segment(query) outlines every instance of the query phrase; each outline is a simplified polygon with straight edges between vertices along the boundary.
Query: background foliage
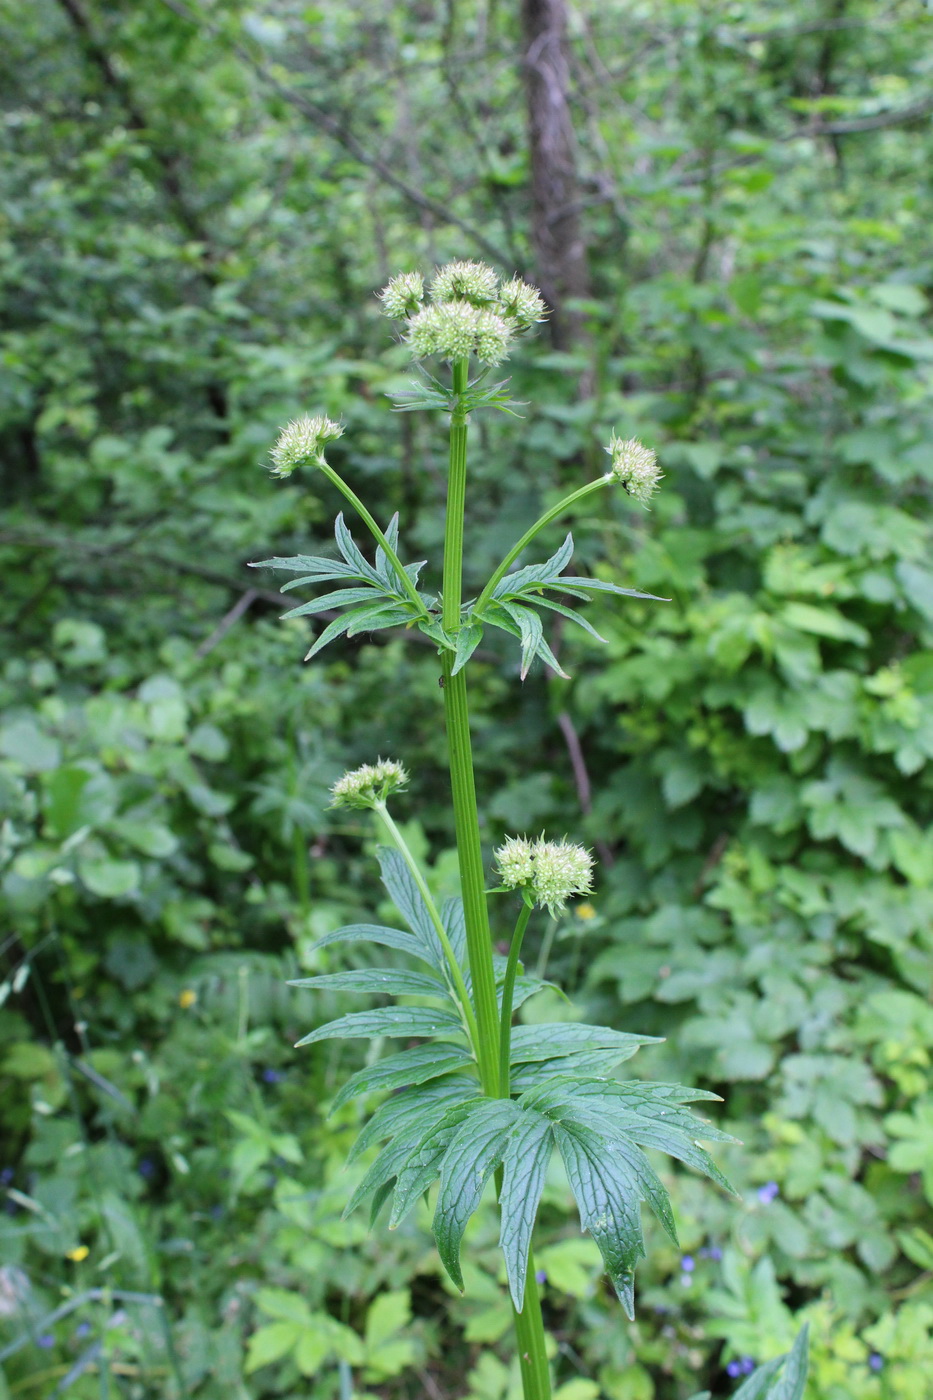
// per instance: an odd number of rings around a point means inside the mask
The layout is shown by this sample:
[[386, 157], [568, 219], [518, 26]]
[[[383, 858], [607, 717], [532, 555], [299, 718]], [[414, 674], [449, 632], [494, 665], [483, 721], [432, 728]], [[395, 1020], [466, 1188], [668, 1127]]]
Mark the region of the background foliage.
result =
[[[327, 785], [347, 766], [391, 753], [414, 770], [409, 838], [432, 852], [438, 891], [453, 881], [433, 649], [410, 639], [342, 641], [303, 670], [311, 623], [279, 624], [274, 578], [248, 574], [246, 561], [322, 543], [338, 504], [322, 481], [272, 484], [260, 468], [279, 424], [307, 408], [345, 421], [332, 459], [384, 517], [399, 509], [406, 557], [436, 554], [443, 483], [440, 424], [390, 412], [383, 393], [407, 377], [371, 293], [395, 271], [471, 255], [535, 276], [535, 237], [520, 7], [479, 0], [401, 5], [92, 0], [3, 1], [0, 398], [5, 614], [0, 710], [2, 926], [0, 1092], [6, 1213], [0, 1219], [0, 1395], [245, 1396], [514, 1396], [492, 1206], [474, 1228], [465, 1298], [448, 1297], [423, 1214], [391, 1235], [340, 1219], [355, 1109], [325, 1113], [355, 1050], [292, 1047], [313, 1014], [284, 978], [341, 965], [311, 942], [380, 903], [367, 830], [325, 804]], [[520, 686], [512, 653], [484, 639], [474, 703], [489, 844], [513, 830], [568, 832], [601, 854], [597, 895], [531, 947], [529, 962], [558, 972], [592, 1019], [669, 1038], [632, 1062], [639, 1074], [711, 1087], [725, 1098], [716, 1120], [743, 1141], [719, 1156], [744, 1204], [667, 1169], [686, 1254], [658, 1239], [639, 1275], [639, 1320], [624, 1325], [558, 1175], [547, 1183], [539, 1254], [562, 1400], [681, 1400], [785, 1349], [804, 1318], [814, 1340], [810, 1400], [919, 1400], [933, 1376], [933, 1010], [933, 578], [931, 525], [930, 12], [920, 0], [580, 1], [569, 13], [567, 89], [591, 293], [564, 308], [576, 338], [523, 345], [512, 379], [526, 419], [479, 422], [470, 566], [478, 582], [539, 507], [600, 469], [609, 428], [656, 445], [668, 478], [649, 516], [614, 501], [574, 524], [579, 561], [601, 576], [673, 598], [669, 605], [597, 601], [588, 613], [609, 644], [557, 637], [569, 683], [538, 669]], [[315, 1017], [350, 1009], [335, 992]], [[525, 1017], [561, 1015], [532, 1001]]]

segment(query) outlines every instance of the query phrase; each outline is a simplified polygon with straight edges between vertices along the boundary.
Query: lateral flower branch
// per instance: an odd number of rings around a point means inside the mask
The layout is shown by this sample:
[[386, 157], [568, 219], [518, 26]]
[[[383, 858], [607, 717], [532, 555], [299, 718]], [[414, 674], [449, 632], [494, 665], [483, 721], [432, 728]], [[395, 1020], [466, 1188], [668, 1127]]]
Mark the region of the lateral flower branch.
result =
[[[553, 612], [598, 636], [571, 602], [587, 602], [597, 591], [627, 599], [660, 600], [616, 583], [567, 573], [575, 549], [571, 535], [542, 563], [521, 562], [537, 535], [582, 500], [613, 483], [645, 507], [661, 479], [654, 451], [637, 440], [609, 439], [607, 472], [573, 491], [541, 515], [509, 550], [473, 603], [463, 600], [463, 541], [468, 492], [467, 456], [469, 415], [480, 409], [514, 412], [507, 381], [491, 382], [490, 371], [506, 359], [515, 340], [547, 316], [539, 291], [518, 277], [503, 281], [483, 263], [458, 261], [437, 269], [427, 289], [420, 272], [402, 272], [379, 294], [383, 312], [400, 323], [400, 336], [418, 367], [418, 376], [395, 404], [400, 411], [440, 410], [449, 416], [449, 471], [439, 590], [420, 584], [425, 562], [402, 563], [397, 515], [383, 528], [325, 455], [343, 430], [324, 415], [300, 417], [286, 427], [271, 452], [273, 473], [284, 478], [305, 465], [323, 474], [342, 494], [373, 538], [374, 554], [364, 555], [340, 514], [335, 523], [337, 554], [268, 559], [259, 564], [293, 574], [282, 591], [317, 583], [334, 586], [284, 615], [293, 618], [341, 610], [318, 635], [309, 658], [338, 636], [415, 625], [438, 645], [461, 894], [440, 904], [389, 808], [408, 783], [402, 763], [382, 758], [344, 775], [332, 788], [333, 805], [372, 812], [382, 842], [377, 851], [383, 883], [399, 914], [399, 927], [355, 925], [326, 934], [314, 949], [368, 942], [402, 953], [417, 969], [355, 967], [297, 980], [295, 986], [404, 997], [406, 1002], [349, 1013], [310, 1032], [299, 1045], [334, 1038], [396, 1038], [415, 1043], [350, 1075], [332, 1105], [381, 1096], [350, 1155], [368, 1162], [346, 1211], [369, 1199], [372, 1223], [390, 1201], [389, 1225], [394, 1227], [437, 1181], [433, 1230], [440, 1256], [453, 1282], [463, 1288], [460, 1255], [463, 1233], [490, 1180], [498, 1195], [504, 1256], [526, 1400], [548, 1400], [550, 1374], [531, 1242], [549, 1160], [556, 1148], [579, 1206], [581, 1225], [592, 1234], [623, 1307], [633, 1317], [635, 1266], [645, 1252], [639, 1209], [645, 1201], [676, 1244], [676, 1231], [668, 1196], [644, 1150], [660, 1149], [730, 1190], [717, 1165], [697, 1140], [731, 1140], [685, 1106], [716, 1096], [686, 1087], [616, 1078], [616, 1068], [654, 1037], [576, 1022], [513, 1025], [515, 1010], [546, 984], [526, 974], [519, 959], [524, 935], [535, 909], [559, 919], [569, 901], [592, 890], [593, 858], [584, 847], [565, 838], [510, 836], [495, 853], [494, 888], [489, 890], [480, 834], [469, 721], [467, 667], [488, 626], [502, 630], [518, 643], [522, 678], [537, 657], [564, 675], [546, 639], [544, 621]], [[489, 895], [517, 899], [517, 916], [507, 959], [493, 955]]]

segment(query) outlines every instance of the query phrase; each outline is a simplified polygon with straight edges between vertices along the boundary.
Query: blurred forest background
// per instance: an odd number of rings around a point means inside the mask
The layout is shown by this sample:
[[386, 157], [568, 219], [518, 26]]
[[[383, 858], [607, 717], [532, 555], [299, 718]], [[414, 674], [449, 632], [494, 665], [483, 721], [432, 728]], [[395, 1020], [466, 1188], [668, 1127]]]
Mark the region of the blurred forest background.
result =
[[[657, 1239], [639, 1274], [639, 1319], [626, 1324], [557, 1175], [546, 1192], [538, 1254], [562, 1400], [681, 1400], [704, 1387], [728, 1396], [744, 1368], [787, 1347], [802, 1319], [813, 1324], [812, 1400], [918, 1400], [933, 1395], [933, 783], [933, 332], [933, 10], [917, 0], [319, 0], [0, 0], [3, 145], [0, 186], [3, 658], [0, 685], [0, 1370], [1, 1397], [506, 1399], [517, 1394], [491, 1204], [474, 1229], [466, 1297], [448, 1294], [423, 1216], [391, 1235], [341, 1218], [354, 1107], [326, 1120], [335, 1085], [366, 1048], [291, 1044], [345, 1002], [283, 985], [337, 955], [308, 951], [315, 938], [380, 906], [367, 824], [327, 808], [327, 787], [346, 767], [384, 755], [403, 759], [415, 777], [400, 813], [445, 893], [454, 877], [435, 654], [417, 638], [343, 641], [303, 668], [315, 623], [281, 623], [276, 581], [246, 561], [324, 545], [339, 498], [314, 475], [275, 484], [263, 468], [279, 425], [307, 409], [344, 420], [331, 458], [383, 518], [399, 509], [406, 557], [438, 557], [445, 425], [388, 408], [408, 369], [373, 294], [394, 272], [475, 256], [539, 282], [555, 313], [509, 365], [527, 416], [477, 421], [470, 572], [477, 582], [543, 505], [604, 469], [609, 429], [656, 446], [667, 478], [650, 514], [608, 497], [573, 526], [583, 569], [673, 598], [669, 605], [597, 601], [588, 614], [609, 644], [559, 637], [568, 683], [538, 669], [521, 686], [514, 654], [490, 638], [475, 667], [474, 711], [486, 836], [545, 829], [589, 843], [601, 857], [595, 896], [532, 943], [528, 961], [561, 979], [592, 1020], [669, 1037], [633, 1061], [633, 1073], [717, 1090], [716, 1119], [743, 1141], [719, 1155], [743, 1200], [670, 1172], [684, 1253]], [[532, 1001], [522, 1014], [543, 1020], [570, 1013]]]

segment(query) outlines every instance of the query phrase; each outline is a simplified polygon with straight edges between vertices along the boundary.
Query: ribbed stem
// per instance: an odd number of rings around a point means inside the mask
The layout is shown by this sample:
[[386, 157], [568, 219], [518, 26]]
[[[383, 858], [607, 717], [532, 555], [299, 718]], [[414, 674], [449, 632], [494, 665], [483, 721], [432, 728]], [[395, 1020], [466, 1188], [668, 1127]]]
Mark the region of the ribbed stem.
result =
[[551, 1394], [550, 1377], [546, 1350], [543, 1320], [537, 1282], [533, 1250], [529, 1249], [526, 1283], [522, 1311], [513, 1311], [523, 1389], [525, 1400], [549, 1400]]
[[[486, 1095], [497, 1098], [499, 1091], [498, 1057], [499, 1023], [475, 788], [465, 670], [452, 675], [454, 655], [446, 649], [442, 654], [445, 712], [453, 805], [467, 944], [478, 1033], [478, 1058], [481, 1081]], [[442, 624], [448, 634], [454, 634], [460, 625], [466, 472], [467, 416], [458, 405], [451, 415], [450, 456], [443, 573]], [[453, 394], [462, 396], [468, 384], [468, 361], [464, 359], [453, 364]]]
[[532, 910], [530, 905], [523, 904], [512, 936], [503, 986], [500, 1019], [499, 1070], [500, 1096], [507, 1099], [511, 1096], [510, 1073], [510, 1053], [514, 987], [519, 957], [524, 935]]
[[[475, 788], [465, 668], [453, 676], [454, 655], [446, 648], [442, 653], [444, 697], [451, 784], [467, 944], [478, 1033], [478, 1059], [481, 1082], [487, 1097], [501, 1097], [499, 1058], [501, 1028], [499, 1022]], [[463, 536], [466, 483], [467, 420], [464, 411], [456, 406], [451, 416], [450, 460], [443, 574], [442, 625], [449, 636], [455, 634], [461, 623]], [[550, 1400], [551, 1392], [543, 1323], [532, 1254], [529, 1250], [528, 1275], [522, 1312], [514, 1312], [525, 1400]], [[468, 360], [453, 364], [453, 391], [462, 396], [468, 384]], [[497, 1185], [501, 1188], [501, 1167], [497, 1172]]]

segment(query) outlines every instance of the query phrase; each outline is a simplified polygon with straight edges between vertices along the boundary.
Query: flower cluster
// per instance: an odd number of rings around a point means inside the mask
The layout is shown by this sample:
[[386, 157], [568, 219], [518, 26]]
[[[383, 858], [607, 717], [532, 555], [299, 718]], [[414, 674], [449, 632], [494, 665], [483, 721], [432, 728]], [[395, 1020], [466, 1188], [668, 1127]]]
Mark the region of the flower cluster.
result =
[[662, 477], [655, 452], [636, 439], [622, 440], [613, 433], [607, 450], [611, 457], [610, 475], [619, 481], [628, 494], [641, 503], [646, 504], [657, 487]]
[[405, 273], [393, 278], [379, 295], [385, 314], [405, 321], [405, 341], [416, 360], [436, 356], [448, 362], [473, 356], [482, 364], [494, 367], [507, 357], [515, 335], [527, 330], [546, 315], [545, 305], [536, 289], [517, 277], [501, 284], [494, 270], [483, 263], [460, 260], [437, 269], [430, 288], [430, 304], [424, 305], [424, 283], [419, 273]]
[[323, 451], [325, 444], [342, 436], [343, 428], [323, 415], [308, 416], [304, 415], [288, 424], [281, 432], [277, 441], [271, 452], [273, 475], [283, 478], [290, 476], [296, 469], [308, 463], [319, 464], [323, 459]]
[[408, 773], [402, 764], [395, 761], [378, 759], [375, 764], [362, 766], [343, 775], [331, 788], [331, 805], [370, 810], [377, 802], [384, 802], [390, 794], [404, 789], [408, 781]]
[[565, 841], [547, 841], [543, 835], [534, 841], [520, 837], [510, 837], [495, 851], [495, 863], [504, 888], [524, 890], [538, 907], [546, 906], [553, 917], [560, 914], [571, 897], [588, 893], [592, 887], [593, 858], [583, 846]]

